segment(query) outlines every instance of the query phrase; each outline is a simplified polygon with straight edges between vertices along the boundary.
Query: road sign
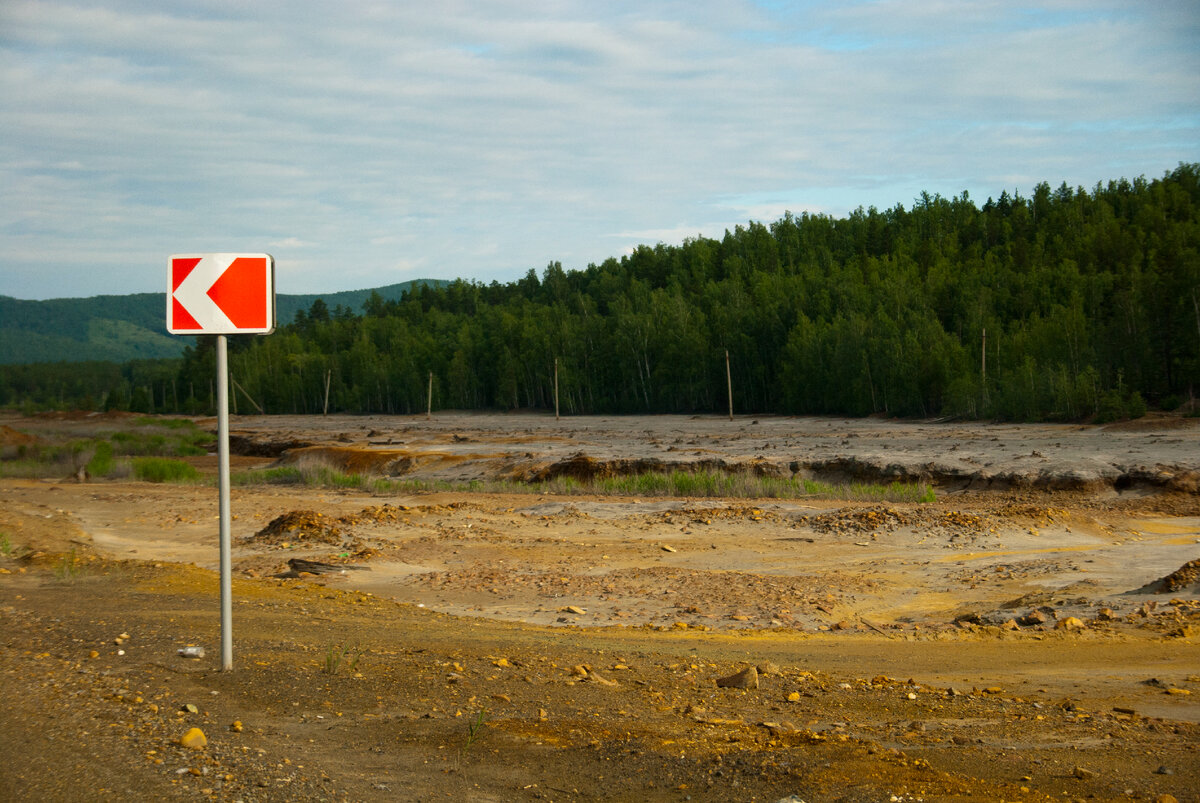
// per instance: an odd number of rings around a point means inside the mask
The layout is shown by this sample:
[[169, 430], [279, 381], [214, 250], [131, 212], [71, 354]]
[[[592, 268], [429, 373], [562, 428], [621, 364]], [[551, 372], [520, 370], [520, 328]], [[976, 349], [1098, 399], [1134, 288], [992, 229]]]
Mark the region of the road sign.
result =
[[168, 262], [168, 288], [166, 314], [167, 332], [180, 335], [267, 334], [273, 331], [275, 322], [274, 261], [269, 254], [210, 253], [172, 255]]
[[167, 332], [183, 335], [215, 335], [217, 384], [219, 523], [220, 604], [221, 610], [221, 665], [225, 672], [233, 669], [232, 615], [231, 504], [229, 444], [227, 334], [269, 334], [275, 327], [274, 259], [268, 254], [174, 254], [168, 259], [166, 313]]

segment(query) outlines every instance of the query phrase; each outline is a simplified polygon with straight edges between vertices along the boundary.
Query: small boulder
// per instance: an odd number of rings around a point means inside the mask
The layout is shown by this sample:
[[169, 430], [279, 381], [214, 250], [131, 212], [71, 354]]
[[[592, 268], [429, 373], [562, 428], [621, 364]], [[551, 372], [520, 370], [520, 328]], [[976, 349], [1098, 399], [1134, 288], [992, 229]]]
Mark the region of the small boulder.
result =
[[758, 673], [757, 668], [753, 666], [749, 666], [732, 675], [722, 678], [716, 679], [716, 686], [724, 688], [755, 689], [759, 687]]
[[200, 728], [194, 727], [185, 732], [179, 741], [180, 746], [188, 749], [201, 750], [205, 748], [207, 744], [206, 736]]

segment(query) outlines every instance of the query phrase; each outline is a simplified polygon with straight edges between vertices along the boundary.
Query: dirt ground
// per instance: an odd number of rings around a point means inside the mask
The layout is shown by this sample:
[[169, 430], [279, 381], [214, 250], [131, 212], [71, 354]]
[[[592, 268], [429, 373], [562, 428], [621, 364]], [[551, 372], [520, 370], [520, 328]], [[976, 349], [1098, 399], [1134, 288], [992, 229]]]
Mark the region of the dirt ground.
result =
[[[695, 468], [827, 481], [925, 481], [936, 487], [934, 503], [847, 502], [830, 499], [701, 499], [433, 491], [399, 495], [295, 486], [234, 488], [234, 672], [220, 672], [216, 487], [118, 481], [0, 479], [0, 799], [26, 800], [210, 798], [224, 800], [544, 800], [881, 801], [1200, 800], [1200, 420], [1164, 417], [1107, 427], [799, 418], [609, 417], [439, 414], [425, 417], [236, 417], [234, 467], [328, 465], [428, 483], [602, 477], [639, 471]], [[0, 417], [11, 438], [78, 436], [114, 425], [103, 417]], [[179, 744], [192, 727], [207, 737], [201, 750]], [[192, 460], [211, 479], [215, 457]], [[204, 647], [202, 659], [180, 657], [186, 646]]]

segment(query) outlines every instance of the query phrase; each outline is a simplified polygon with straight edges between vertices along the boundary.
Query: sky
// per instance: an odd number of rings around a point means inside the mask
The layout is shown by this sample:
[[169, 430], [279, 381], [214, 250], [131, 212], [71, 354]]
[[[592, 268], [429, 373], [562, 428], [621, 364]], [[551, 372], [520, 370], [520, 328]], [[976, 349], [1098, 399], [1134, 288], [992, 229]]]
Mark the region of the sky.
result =
[[171, 253], [266, 252], [275, 256], [278, 293], [316, 293], [368, 288], [421, 277], [509, 282], [557, 260], [569, 271], [628, 253], [639, 244], [673, 243], [804, 212], [843, 216], [856, 208], [910, 206], [923, 191], [984, 201], [1005, 191], [1029, 195], [1039, 182], [1086, 187], [1124, 177], [1159, 178], [1182, 162], [1200, 162], [1200, 4], [1194, 0], [1047, 1], [993, 0], [756, 1], [443, 0], [439, 2], [274, 0], [107, 0], [99, 2], [0, 0], [0, 294], [32, 299], [166, 291], [166, 262]]

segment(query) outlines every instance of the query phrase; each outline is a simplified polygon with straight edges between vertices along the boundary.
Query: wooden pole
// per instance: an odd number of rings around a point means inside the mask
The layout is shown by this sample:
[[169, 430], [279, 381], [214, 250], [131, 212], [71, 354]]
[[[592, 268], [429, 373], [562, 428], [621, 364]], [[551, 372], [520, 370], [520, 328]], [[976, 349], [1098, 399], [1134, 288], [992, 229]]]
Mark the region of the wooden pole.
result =
[[986, 326], [982, 330], [981, 363], [982, 395], [982, 404], [986, 406], [987, 400], [986, 367]]
[[554, 361], [554, 393], [555, 415], [556, 421], [559, 421], [559, 383], [558, 358], [556, 357]]
[[330, 384], [331, 380], [331, 369], [327, 369], [325, 380], [325, 388], [324, 399], [323, 416], [328, 414]]
[[[230, 375], [229, 379], [235, 388], [240, 391], [253, 406], [257, 409], [260, 414], [265, 414], [264, 410], [236, 380]], [[236, 395], [234, 395], [234, 408], [236, 414]]]
[[431, 420], [432, 398], [433, 376], [430, 370], [428, 377], [427, 406], [427, 420]]
[[733, 421], [733, 402], [731, 376], [729, 351], [726, 348], [725, 353], [726, 370], [729, 412], [729, 420]]

